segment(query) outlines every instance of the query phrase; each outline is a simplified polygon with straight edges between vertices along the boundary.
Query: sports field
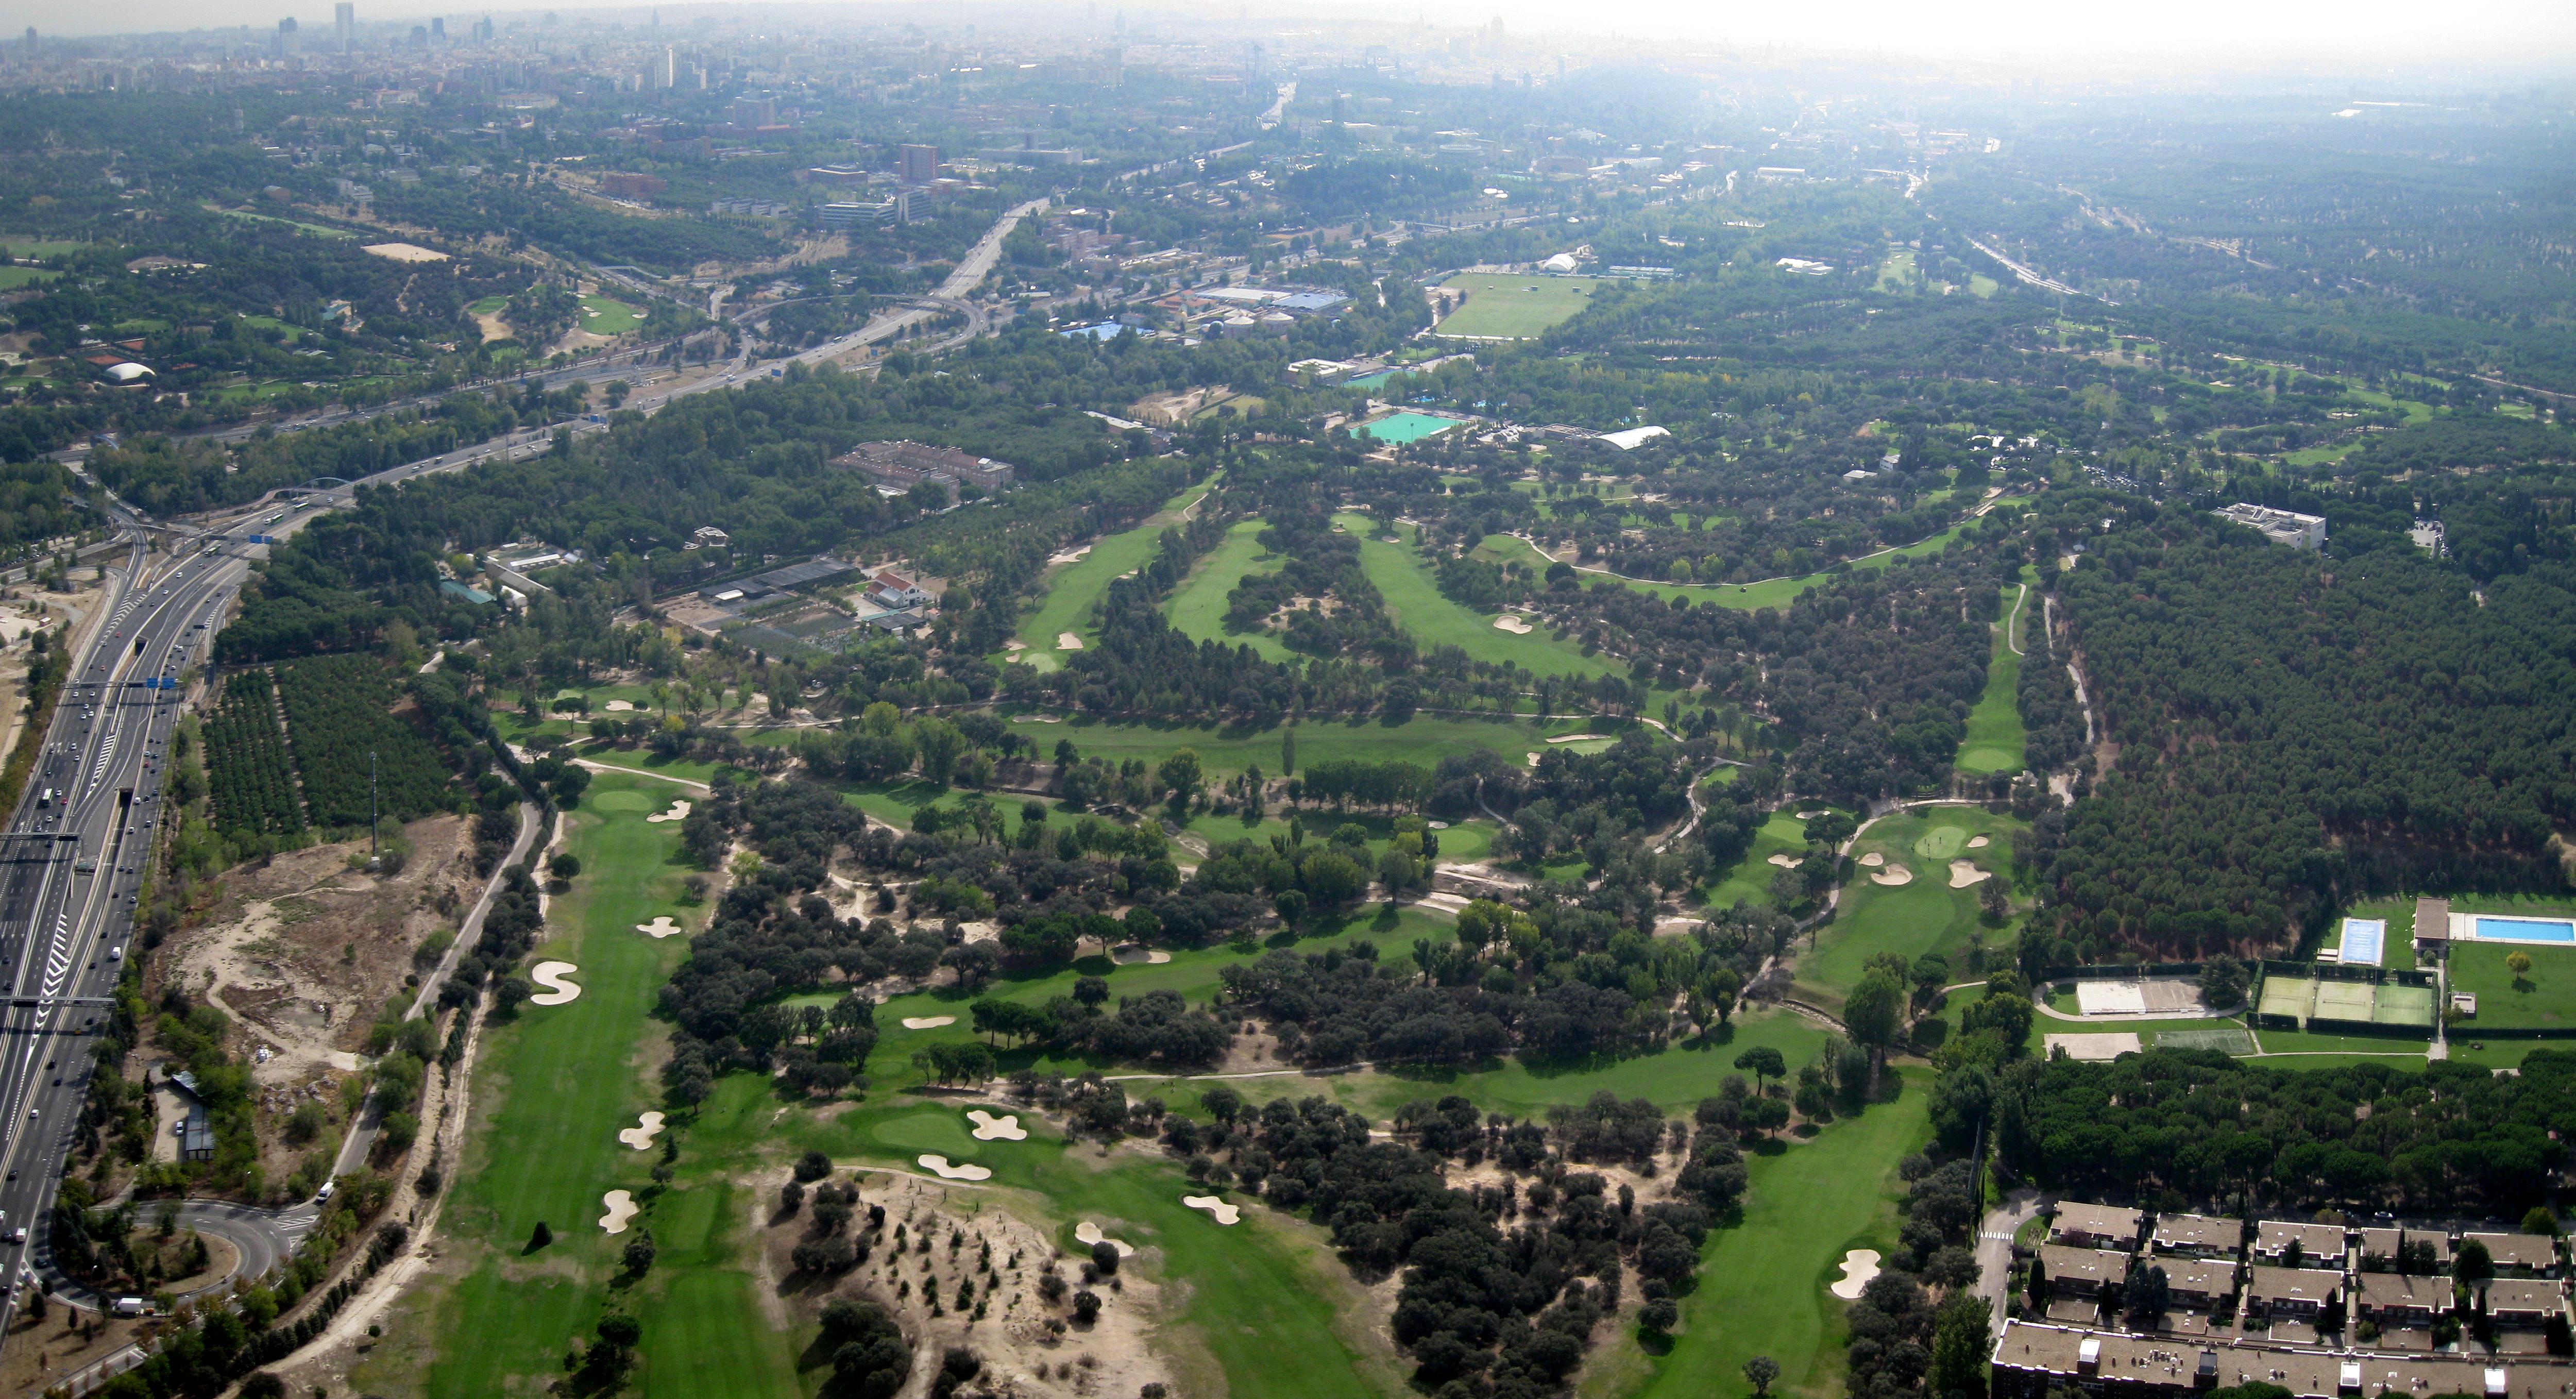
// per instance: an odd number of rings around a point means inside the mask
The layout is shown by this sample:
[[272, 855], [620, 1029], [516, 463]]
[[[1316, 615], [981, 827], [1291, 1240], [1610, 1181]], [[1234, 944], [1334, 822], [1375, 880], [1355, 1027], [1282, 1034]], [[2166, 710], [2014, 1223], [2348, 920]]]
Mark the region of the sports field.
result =
[[1237, 522], [1220, 545], [1199, 560], [1196, 568], [1165, 604], [1165, 613], [1172, 627], [1195, 640], [1214, 641], [1231, 646], [1250, 645], [1266, 660], [1289, 660], [1294, 654], [1276, 638], [1262, 633], [1228, 633], [1224, 627], [1228, 595], [1248, 574], [1276, 572], [1283, 562], [1275, 558], [1265, 559], [1258, 538], [1267, 523], [1257, 518]]
[[[2473, 1038], [2480, 1028], [2521, 1028], [2576, 1025], [2576, 950], [2541, 946], [2455, 941], [2449, 950], [2449, 989], [2477, 995], [2476, 1017], [2454, 1029], [2454, 1037]], [[2505, 960], [2517, 951], [2530, 957], [2531, 972], [2516, 977]]]
[[1359, 538], [1363, 569], [1382, 594], [1389, 610], [1426, 651], [1445, 645], [1458, 646], [1473, 659], [1498, 664], [1508, 660], [1534, 675], [1571, 675], [1590, 677], [1612, 674], [1618, 669], [1604, 656], [1583, 654], [1578, 646], [1553, 640], [1542, 630], [1518, 635], [1494, 628], [1494, 616], [1476, 613], [1442, 595], [1413, 547], [1411, 526], [1397, 525], [1400, 542], [1385, 542], [1373, 537], [1371, 521], [1365, 516], [1346, 514], [1335, 517], [1338, 528]]
[[1551, 327], [1574, 317], [1587, 307], [1603, 279], [1580, 277], [1529, 275], [1460, 274], [1442, 285], [1467, 291], [1466, 303], [1437, 326], [1439, 335], [1486, 339], [1532, 339]]
[[1420, 441], [1462, 426], [1457, 420], [1424, 413], [1398, 412], [1365, 424], [1356, 430], [1362, 435], [1384, 442], [1401, 445]]
[[1208, 481], [1184, 491], [1138, 527], [1094, 541], [1088, 554], [1073, 563], [1060, 565], [1044, 580], [1045, 594], [1037, 610], [1024, 620], [1016, 635], [1025, 648], [994, 657], [996, 661], [1017, 661], [1044, 672], [1060, 668], [1065, 651], [1058, 649], [1062, 634], [1073, 633], [1087, 643], [1096, 639], [1092, 613], [1111, 582], [1152, 560], [1162, 530], [1213, 487], [1215, 477]]
[[1997, 624], [1985, 688], [1969, 716], [1954, 766], [1963, 772], [1987, 774], [2019, 772], [2025, 765], [2026, 734], [2017, 707], [2020, 656], [2013, 650], [2027, 605], [2027, 590], [2019, 586], [2006, 591], [2005, 617]]

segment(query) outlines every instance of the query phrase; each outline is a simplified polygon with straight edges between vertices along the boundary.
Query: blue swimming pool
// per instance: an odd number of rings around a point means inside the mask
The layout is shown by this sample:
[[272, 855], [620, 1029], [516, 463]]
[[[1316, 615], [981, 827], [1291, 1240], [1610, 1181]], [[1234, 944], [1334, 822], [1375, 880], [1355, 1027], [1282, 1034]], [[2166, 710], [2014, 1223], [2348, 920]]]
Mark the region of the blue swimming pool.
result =
[[2486, 941], [2576, 943], [2576, 921], [2479, 915], [2474, 920], [2476, 939]]
[[2386, 926], [2384, 920], [2348, 918], [2344, 921], [2339, 960], [2344, 964], [2379, 965], [2383, 957]]

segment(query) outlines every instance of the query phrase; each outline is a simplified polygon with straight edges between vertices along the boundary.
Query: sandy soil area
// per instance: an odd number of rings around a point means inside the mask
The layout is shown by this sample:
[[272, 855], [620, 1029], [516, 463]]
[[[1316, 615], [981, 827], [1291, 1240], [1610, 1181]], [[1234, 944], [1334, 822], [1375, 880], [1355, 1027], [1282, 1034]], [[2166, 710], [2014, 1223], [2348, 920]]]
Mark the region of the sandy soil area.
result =
[[[985, 1360], [984, 1389], [1031, 1399], [1073, 1395], [1123, 1399], [1151, 1384], [1171, 1385], [1173, 1373], [1153, 1347], [1162, 1289], [1133, 1266], [1090, 1286], [1105, 1304], [1089, 1328], [1071, 1324], [1069, 1307], [1051, 1307], [1040, 1298], [1036, 1281], [1048, 1270], [1060, 1275], [1071, 1290], [1083, 1287], [1082, 1259], [1059, 1247], [1061, 1224], [1035, 1225], [1014, 1212], [1022, 1202], [1006, 1193], [870, 1172], [860, 1177], [863, 1204], [886, 1207], [886, 1225], [868, 1262], [836, 1281], [819, 1284], [793, 1273], [789, 1255], [808, 1227], [805, 1213], [769, 1221], [766, 1272], [791, 1307], [809, 1319], [835, 1294], [873, 1299], [897, 1319], [916, 1350], [916, 1389], [947, 1345], [970, 1344]], [[953, 1307], [961, 1282], [971, 1282], [987, 1310], [981, 1322]], [[760, 1198], [773, 1202], [784, 1172], [762, 1183]], [[906, 1232], [902, 1252], [892, 1242], [898, 1225]], [[942, 1315], [932, 1315], [931, 1298], [939, 1299]]]

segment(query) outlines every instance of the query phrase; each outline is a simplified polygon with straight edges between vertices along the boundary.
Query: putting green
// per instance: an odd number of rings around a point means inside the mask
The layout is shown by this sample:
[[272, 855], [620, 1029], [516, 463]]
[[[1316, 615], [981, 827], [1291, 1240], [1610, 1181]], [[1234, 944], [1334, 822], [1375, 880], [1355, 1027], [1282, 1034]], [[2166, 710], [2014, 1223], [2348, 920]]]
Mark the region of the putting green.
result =
[[1941, 824], [1929, 830], [1912, 845], [1916, 854], [1929, 859], [1946, 860], [1958, 854], [1965, 848], [1969, 833], [1961, 827]]
[[657, 810], [652, 797], [644, 792], [629, 789], [601, 791], [589, 798], [589, 804], [598, 810], [616, 812], [637, 812]]

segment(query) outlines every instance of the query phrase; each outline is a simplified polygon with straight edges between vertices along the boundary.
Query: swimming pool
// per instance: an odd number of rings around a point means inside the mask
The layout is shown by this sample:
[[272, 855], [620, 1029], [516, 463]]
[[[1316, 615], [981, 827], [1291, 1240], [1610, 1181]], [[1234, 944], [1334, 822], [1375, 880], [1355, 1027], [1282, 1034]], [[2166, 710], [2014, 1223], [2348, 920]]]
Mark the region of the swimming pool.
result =
[[2478, 941], [2576, 943], [2576, 921], [2478, 915], [2473, 926]]
[[2339, 960], [2344, 964], [2377, 965], [2382, 961], [2386, 926], [2384, 920], [2348, 918], [2344, 920]]
[[1422, 440], [1460, 426], [1456, 420], [1419, 413], [1399, 412], [1365, 425], [1358, 431], [1380, 441], [1404, 444]]

